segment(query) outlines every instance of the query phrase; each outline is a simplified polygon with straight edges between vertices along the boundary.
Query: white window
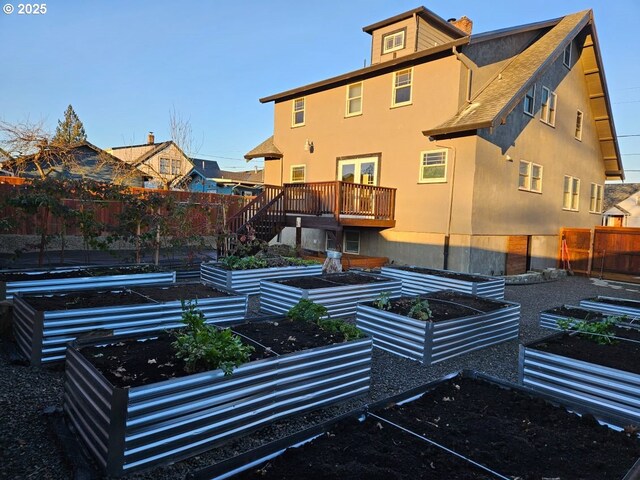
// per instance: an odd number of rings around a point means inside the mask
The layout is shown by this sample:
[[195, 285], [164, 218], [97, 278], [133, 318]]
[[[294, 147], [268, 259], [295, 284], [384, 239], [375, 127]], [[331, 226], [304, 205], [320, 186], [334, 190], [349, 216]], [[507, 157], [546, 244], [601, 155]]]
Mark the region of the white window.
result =
[[181, 160], [179, 159], [172, 159], [171, 162], [171, 174], [174, 175], [179, 175], [181, 171]]
[[392, 107], [410, 104], [412, 99], [412, 69], [407, 69], [393, 73], [393, 88]]
[[602, 213], [603, 191], [603, 186], [599, 184], [591, 183], [590, 200], [590, 210], [589, 208], [590, 213], [598, 213], [598, 214]]
[[159, 163], [159, 168], [160, 174], [169, 174], [170, 170], [170, 159], [166, 158], [160, 158]]
[[555, 127], [556, 110], [557, 104], [557, 96], [555, 92], [551, 92], [547, 87], [543, 87], [542, 91], [541, 108], [541, 120], [545, 123]]
[[421, 152], [421, 160], [419, 182], [422, 183], [437, 183], [446, 182], [447, 166], [447, 152], [446, 148], [441, 150], [436, 150]]
[[583, 112], [579, 110], [578, 109], [576, 117], [575, 136], [576, 139], [581, 141], [582, 140], [583, 120]]
[[[351, 230], [344, 230], [343, 235], [342, 250], [344, 253], [359, 254], [360, 252], [360, 232]], [[329, 232], [325, 232], [325, 244], [326, 250], [336, 250], [336, 243], [334, 237], [329, 235]]]
[[293, 100], [292, 111], [292, 126], [301, 126], [305, 124], [305, 97]]
[[382, 53], [385, 54], [405, 48], [405, 30], [395, 32], [384, 35], [382, 40], [383, 44]]
[[564, 176], [563, 203], [563, 209], [573, 211], [578, 211], [579, 205], [579, 199], [580, 181], [578, 178], [570, 176]]
[[526, 92], [524, 100], [524, 112], [530, 116], [534, 116], [535, 106], [535, 84]]
[[292, 183], [298, 183], [305, 182], [306, 174], [306, 165], [292, 165], [291, 168], [291, 174], [290, 178]]
[[524, 161], [520, 161], [519, 172], [519, 189], [532, 192], [541, 193], [542, 189], [542, 180], [543, 166], [530, 162]]
[[362, 106], [363, 86], [362, 82], [358, 83], [347, 86], [346, 107], [346, 116], [352, 116], [362, 114]]
[[563, 65], [567, 67], [567, 68], [571, 68], [571, 43], [565, 47], [563, 54]]

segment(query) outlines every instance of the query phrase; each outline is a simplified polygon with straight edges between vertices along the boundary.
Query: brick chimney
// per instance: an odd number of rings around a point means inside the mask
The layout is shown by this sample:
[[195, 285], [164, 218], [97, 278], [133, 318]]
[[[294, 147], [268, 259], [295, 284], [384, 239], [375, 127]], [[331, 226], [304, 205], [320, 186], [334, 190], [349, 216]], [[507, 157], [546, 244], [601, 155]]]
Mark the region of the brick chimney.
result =
[[147, 144], [152, 145], [155, 143], [155, 138], [153, 132], [150, 131], [148, 134]]
[[468, 17], [463, 16], [458, 19], [453, 19], [449, 20], [449, 23], [456, 27], [467, 34], [467, 35], [471, 35], [473, 23]]

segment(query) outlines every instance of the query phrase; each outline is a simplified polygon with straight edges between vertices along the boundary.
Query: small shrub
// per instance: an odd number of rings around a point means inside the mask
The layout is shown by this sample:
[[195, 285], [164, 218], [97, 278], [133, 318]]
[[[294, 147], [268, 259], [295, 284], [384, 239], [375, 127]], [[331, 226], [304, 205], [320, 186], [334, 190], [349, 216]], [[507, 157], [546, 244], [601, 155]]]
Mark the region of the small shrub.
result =
[[190, 373], [205, 370], [221, 369], [225, 375], [230, 375], [235, 368], [248, 361], [254, 348], [243, 344], [238, 336], [234, 335], [230, 329], [220, 329], [206, 323], [204, 314], [198, 309], [196, 305], [190, 302], [182, 305], [182, 321], [186, 324], [185, 328], [176, 334], [176, 340], [171, 345], [176, 351], [176, 356], [185, 362], [185, 370]]
[[378, 309], [387, 311], [391, 309], [390, 292], [381, 292], [378, 297], [373, 303], [374, 307], [378, 308]]
[[422, 300], [418, 297], [416, 297], [407, 315], [408, 317], [413, 318], [420, 320], [425, 321], [431, 318], [432, 314], [427, 300]]
[[302, 299], [287, 312], [287, 317], [295, 321], [308, 321], [317, 323], [322, 317], [327, 316], [328, 311], [325, 307], [310, 300], [306, 299]]
[[326, 320], [319, 320], [317, 323], [320, 328], [330, 333], [343, 335], [345, 341], [362, 338], [365, 334], [354, 325], [338, 319], [328, 319]]
[[607, 319], [600, 322], [589, 322], [572, 318], [568, 318], [564, 320], [559, 320], [557, 323], [562, 330], [577, 331], [582, 336], [599, 344], [604, 345], [616, 343], [613, 338], [615, 331], [615, 325], [619, 322], [619, 317], [608, 317]]

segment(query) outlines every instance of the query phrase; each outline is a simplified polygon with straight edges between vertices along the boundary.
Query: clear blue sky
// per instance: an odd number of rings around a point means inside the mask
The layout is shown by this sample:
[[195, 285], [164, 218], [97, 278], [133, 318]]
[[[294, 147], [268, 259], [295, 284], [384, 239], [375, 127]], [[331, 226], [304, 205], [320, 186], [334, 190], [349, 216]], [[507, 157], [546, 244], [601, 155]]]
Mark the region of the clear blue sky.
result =
[[[9, 122], [44, 119], [47, 126], [53, 130], [68, 104], [72, 104], [85, 126], [89, 141], [103, 148], [145, 141], [148, 130], [155, 131], [157, 141], [168, 139], [169, 112], [174, 108], [190, 120], [202, 158], [215, 159], [226, 168], [246, 168], [242, 155], [273, 133], [273, 104], [259, 104], [258, 98], [363, 67], [370, 54], [370, 36], [361, 31], [362, 27], [421, 5], [419, 1], [391, 0], [329, 0], [310, 2], [276, 0], [196, 1], [48, 0], [46, 14], [37, 16], [0, 13], [0, 47], [3, 71], [0, 77], [0, 118]], [[592, 7], [594, 11], [618, 135], [640, 134], [640, 56], [635, 28], [640, 15], [639, 0], [490, 1], [464, 0], [455, 1], [431, 1], [424, 5], [444, 18], [467, 16], [473, 20], [476, 33], [548, 19]], [[625, 167], [628, 181], [640, 182], [640, 136], [619, 139]], [[0, 0], [1, 6], [10, 2], [17, 10], [18, 0]]]

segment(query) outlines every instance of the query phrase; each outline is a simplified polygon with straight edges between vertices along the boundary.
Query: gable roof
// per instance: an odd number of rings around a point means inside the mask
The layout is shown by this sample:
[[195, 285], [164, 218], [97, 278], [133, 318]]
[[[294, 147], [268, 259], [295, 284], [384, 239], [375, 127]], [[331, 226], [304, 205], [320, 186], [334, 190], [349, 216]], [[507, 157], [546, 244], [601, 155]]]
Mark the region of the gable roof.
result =
[[414, 14], [422, 18], [426, 21], [450, 34], [453, 38], [461, 38], [467, 36], [467, 34], [455, 26], [425, 7], [421, 6], [416, 8], [364, 27], [362, 30], [367, 33], [371, 34], [376, 30], [409, 18], [413, 17]]
[[606, 211], [613, 207], [618, 207], [618, 204], [629, 198], [637, 192], [640, 192], [640, 183], [631, 183], [627, 184], [605, 184], [604, 188], [603, 211]]
[[493, 128], [506, 121], [506, 117], [522, 100], [525, 94], [537, 80], [539, 75], [548, 68], [562, 53], [565, 47], [579, 34], [587, 28], [588, 32], [583, 48], [583, 53], [595, 67], [585, 71], [586, 76], [596, 75], [586, 80], [592, 111], [600, 113], [594, 115], [602, 153], [605, 164], [605, 172], [608, 179], [624, 179], [624, 173], [615, 130], [606, 82], [595, 29], [592, 10], [585, 10], [551, 21], [538, 23], [501, 31], [471, 37], [470, 44], [480, 41], [487, 41], [515, 33], [551, 26], [550, 30], [544, 34], [505, 66], [494, 79], [451, 118], [437, 126], [423, 131], [424, 136], [439, 138], [448, 135], [474, 131], [483, 128]]
[[278, 149], [274, 142], [274, 137], [273, 135], [267, 139], [243, 156], [248, 161], [255, 158], [282, 158], [283, 156], [282, 152]]
[[194, 158], [190, 158], [194, 166], [192, 171], [204, 178], [215, 178], [219, 176], [221, 171], [217, 162], [217, 161]]
[[230, 180], [234, 182], [238, 182], [248, 184], [263, 184], [263, 175], [264, 171], [261, 169], [259, 170], [255, 169], [253, 170], [243, 171], [239, 172], [225, 171], [220, 170], [220, 176], [215, 179], [219, 182], [222, 180]]

